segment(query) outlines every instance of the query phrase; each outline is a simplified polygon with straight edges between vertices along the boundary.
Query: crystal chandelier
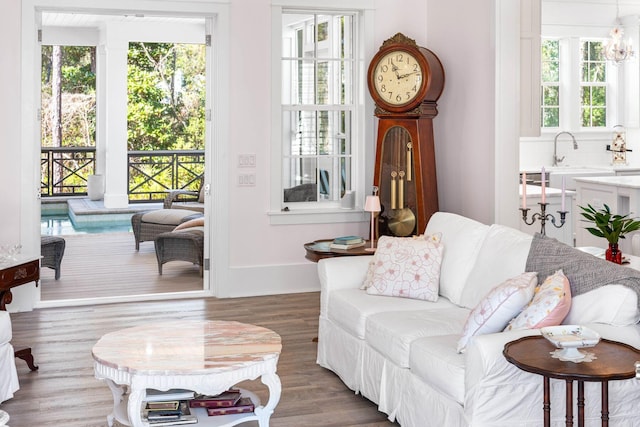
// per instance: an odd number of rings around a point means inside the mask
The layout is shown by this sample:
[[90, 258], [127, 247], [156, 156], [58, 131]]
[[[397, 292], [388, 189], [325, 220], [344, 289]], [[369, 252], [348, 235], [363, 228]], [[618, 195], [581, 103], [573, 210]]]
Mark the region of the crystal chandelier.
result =
[[604, 54], [607, 60], [613, 62], [616, 66], [626, 60], [633, 58], [634, 54], [632, 43], [630, 38], [626, 40], [623, 37], [624, 32], [621, 26], [621, 22], [619, 18], [619, 2], [616, 0], [616, 23], [610, 34], [610, 39], [605, 47]]

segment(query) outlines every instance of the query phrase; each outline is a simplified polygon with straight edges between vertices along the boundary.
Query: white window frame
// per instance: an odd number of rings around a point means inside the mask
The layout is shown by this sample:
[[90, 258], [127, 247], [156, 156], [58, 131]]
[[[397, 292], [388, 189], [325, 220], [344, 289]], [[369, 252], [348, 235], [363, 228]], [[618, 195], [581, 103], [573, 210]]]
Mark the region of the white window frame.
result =
[[598, 37], [563, 37], [543, 36], [543, 38], [555, 39], [559, 40], [560, 80], [559, 94], [560, 98], [559, 127], [541, 127], [541, 134], [554, 134], [560, 131], [569, 131], [575, 134], [611, 134], [611, 128], [617, 124], [618, 119], [619, 68], [607, 62], [606, 67], [607, 79], [606, 86], [607, 92], [606, 111], [606, 126], [597, 128], [589, 127], [582, 127], [580, 90], [581, 86], [581, 44], [583, 40], [598, 41], [606, 42], [606, 40]]
[[[269, 216], [271, 224], [338, 223], [343, 222], [361, 222], [366, 219], [362, 207], [367, 187], [365, 177], [367, 146], [366, 142], [372, 135], [367, 136], [367, 131], [373, 129], [373, 114], [369, 114], [365, 104], [367, 99], [366, 84], [366, 53], [373, 51], [371, 32], [373, 20], [372, 16], [373, 0], [329, 0], [320, 7], [312, 0], [277, 0], [272, 5], [272, 113], [271, 160], [270, 171], [271, 175]], [[282, 74], [282, 16], [289, 11], [294, 11], [319, 14], [334, 12], [355, 12], [354, 19], [355, 44], [354, 49], [353, 81], [351, 129], [351, 190], [355, 196], [353, 206], [341, 206], [341, 202], [329, 203], [325, 201], [287, 203], [283, 203], [283, 192], [286, 187], [283, 182], [283, 133]]]

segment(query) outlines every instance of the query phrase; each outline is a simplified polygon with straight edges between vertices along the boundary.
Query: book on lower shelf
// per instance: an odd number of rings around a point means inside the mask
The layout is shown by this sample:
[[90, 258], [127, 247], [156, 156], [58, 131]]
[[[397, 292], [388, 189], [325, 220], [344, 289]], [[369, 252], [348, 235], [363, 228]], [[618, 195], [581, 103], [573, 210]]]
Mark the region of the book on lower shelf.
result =
[[145, 400], [148, 402], [156, 402], [160, 401], [164, 402], [171, 401], [177, 401], [193, 399], [195, 394], [192, 390], [178, 389], [171, 389], [166, 391], [162, 391], [153, 389], [146, 389], [146, 396]]
[[234, 406], [228, 407], [223, 407], [207, 408], [207, 412], [209, 416], [229, 415], [234, 414], [249, 413], [255, 411], [255, 406], [252, 401], [249, 397], [242, 397]]
[[227, 407], [231, 407], [237, 404], [241, 397], [241, 392], [237, 389], [231, 389], [220, 394], [212, 396], [200, 394], [197, 394], [193, 399], [189, 401], [189, 406], [193, 408], [200, 407], [208, 408]]
[[364, 246], [365, 245], [365, 241], [364, 240], [358, 243], [347, 244], [331, 243], [330, 246], [331, 249], [336, 249], [347, 250], [355, 248]]
[[147, 422], [151, 426], [155, 426], [159, 427], [192, 424], [194, 424], [198, 422], [197, 416], [193, 414], [192, 415], [187, 401], [180, 401], [178, 407], [175, 409], [149, 409], [148, 403], [143, 415], [143, 420]]

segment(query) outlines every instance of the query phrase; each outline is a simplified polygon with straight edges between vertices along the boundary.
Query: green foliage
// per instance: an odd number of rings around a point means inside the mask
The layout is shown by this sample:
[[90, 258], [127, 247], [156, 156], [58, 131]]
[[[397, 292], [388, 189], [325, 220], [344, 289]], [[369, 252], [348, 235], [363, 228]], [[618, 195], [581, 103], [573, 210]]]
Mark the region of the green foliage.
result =
[[204, 47], [200, 45], [193, 45], [158, 43], [130, 43], [129, 52], [128, 83], [128, 138], [129, 150], [151, 150], [200, 149], [204, 148], [204, 128], [205, 86], [206, 80]]
[[618, 239], [624, 239], [626, 234], [640, 229], [640, 221], [630, 218], [630, 214], [622, 215], [616, 214], [612, 214], [609, 207], [605, 203], [603, 209], [595, 209], [590, 203], [587, 207], [579, 206], [582, 211], [581, 216], [586, 219], [582, 220], [593, 223], [594, 227], [585, 227], [585, 229], [595, 236], [604, 238], [610, 243], [618, 243]]

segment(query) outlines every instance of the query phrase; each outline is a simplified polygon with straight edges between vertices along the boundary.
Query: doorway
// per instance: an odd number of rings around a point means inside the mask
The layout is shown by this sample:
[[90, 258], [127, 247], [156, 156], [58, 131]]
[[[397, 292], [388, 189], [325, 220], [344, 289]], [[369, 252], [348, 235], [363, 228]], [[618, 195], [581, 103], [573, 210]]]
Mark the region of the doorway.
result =
[[[162, 5], [162, 10], [124, 13], [120, 10], [108, 11], [103, 7], [90, 12], [83, 6], [83, 13], [96, 12], [95, 17], [112, 17], [121, 21], [142, 16], [155, 16], [165, 21], [199, 20], [209, 34], [217, 33], [213, 27], [213, 22], [224, 23], [228, 21], [228, 7], [223, 5], [202, 5], [199, 11], [192, 11], [186, 15], [180, 2], [167, 2]], [[78, 298], [74, 300], [44, 301], [40, 298], [40, 290], [36, 288], [33, 297], [33, 306], [40, 307], [152, 299], [163, 299], [176, 298], [176, 291], [158, 295], [138, 294], [126, 297], [112, 296], [105, 299]], [[214, 134], [212, 124], [219, 119], [223, 114], [206, 121], [205, 161], [206, 167], [204, 179], [205, 184], [212, 184], [215, 190], [217, 173], [212, 177], [209, 171], [213, 169], [222, 173], [226, 173], [226, 164], [212, 164], [213, 159], [210, 148], [215, 144], [213, 140], [219, 140], [228, 133], [224, 119]], [[23, 31], [25, 45], [29, 45], [30, 39], [35, 47], [39, 44], [31, 35], [30, 28], [41, 29], [42, 10], [46, 10], [46, 0], [41, 2], [24, 1], [23, 8]], [[31, 164], [30, 169], [33, 170], [33, 161], [39, 158], [40, 137], [32, 129], [26, 130], [28, 126], [23, 126], [23, 134], [26, 148], [23, 154], [23, 164]], [[39, 228], [34, 227], [40, 216], [39, 199], [27, 201], [22, 211], [31, 213], [35, 220], [27, 224], [26, 218], [23, 224], [24, 234], [32, 237], [30, 245], [35, 247], [39, 241]], [[179, 297], [198, 296], [215, 294], [215, 275], [224, 274], [224, 270], [210, 275], [215, 269], [217, 261], [210, 263], [211, 268], [205, 270], [200, 290]], [[24, 100], [23, 107], [23, 117], [35, 117], [34, 105], [40, 104], [33, 101], [41, 95], [23, 85]], [[205, 228], [205, 242], [204, 247], [205, 259], [209, 259], [212, 253], [225, 253], [220, 248], [212, 247], [212, 243], [208, 237], [216, 226], [208, 224]], [[207, 81], [207, 91], [206, 108], [209, 112], [212, 104], [216, 104], [213, 94], [216, 90], [226, 96], [226, 89]], [[28, 48], [23, 57], [23, 69], [39, 70], [39, 62], [34, 59], [36, 55], [29, 55]], [[207, 191], [205, 204], [208, 210], [206, 217], [216, 213], [220, 208], [217, 202], [210, 199]], [[224, 56], [226, 51], [227, 37], [220, 33], [217, 46], [219, 50], [218, 57]], [[217, 66], [212, 72], [218, 76], [227, 76], [227, 70]], [[25, 75], [25, 81], [35, 82], [41, 80], [31, 72]], [[223, 204], [228, 196], [224, 188], [218, 192], [220, 200]], [[226, 153], [226, 146], [216, 146], [215, 151], [219, 153]], [[208, 71], [212, 70], [213, 59], [211, 55], [207, 61]], [[24, 188], [30, 188], [35, 182], [24, 182]], [[73, 9], [63, 11], [74, 16]], [[135, 7], [135, 0], [127, 6]], [[224, 262], [226, 257], [222, 255], [219, 260]], [[137, 24], [136, 29], [141, 31], [141, 26]], [[223, 213], [218, 217], [223, 218], [227, 216]]]

